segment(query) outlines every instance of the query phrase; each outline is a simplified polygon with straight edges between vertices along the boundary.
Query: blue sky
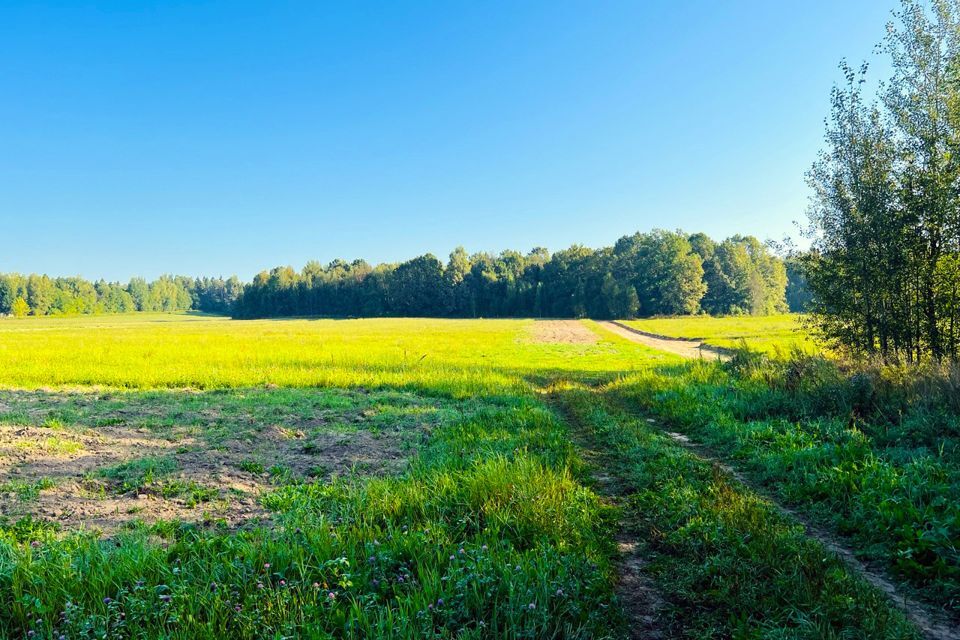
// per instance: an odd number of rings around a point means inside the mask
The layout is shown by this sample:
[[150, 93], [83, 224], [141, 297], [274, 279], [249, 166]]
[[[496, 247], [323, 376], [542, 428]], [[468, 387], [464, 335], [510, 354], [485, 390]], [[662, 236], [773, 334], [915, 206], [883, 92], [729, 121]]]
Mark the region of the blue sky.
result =
[[115, 279], [172, 273], [251, 276], [265, 267], [341, 257], [393, 262], [429, 251], [443, 257], [459, 243], [471, 251], [611, 245], [620, 235], [657, 227], [704, 231], [717, 238], [741, 232], [780, 240], [803, 215], [808, 193], [802, 177], [820, 146], [839, 59], [869, 60], [896, 0], [811, 0], [800, 2], [686, 0], [466, 2], [126, 2], [3, 2], [0, 14], [0, 270]]

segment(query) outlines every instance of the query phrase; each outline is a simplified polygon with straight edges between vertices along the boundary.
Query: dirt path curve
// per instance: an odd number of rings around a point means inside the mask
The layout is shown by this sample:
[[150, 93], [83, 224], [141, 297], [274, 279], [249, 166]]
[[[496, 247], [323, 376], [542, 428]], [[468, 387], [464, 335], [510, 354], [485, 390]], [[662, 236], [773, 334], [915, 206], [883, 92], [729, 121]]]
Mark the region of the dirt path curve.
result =
[[692, 441], [685, 435], [667, 430], [654, 419], [648, 417], [647, 422], [658, 428], [675, 442], [716, 467], [738, 482], [769, 501], [782, 515], [801, 524], [808, 536], [816, 540], [842, 560], [852, 572], [880, 591], [919, 628], [925, 637], [931, 640], [960, 640], [960, 628], [948, 621], [944, 615], [933, 611], [903, 593], [890, 578], [862, 563], [851, 550], [843, 545], [830, 533], [816, 526], [801, 514], [781, 504], [765, 490], [724, 461], [707, 447]]
[[627, 326], [616, 321], [598, 321], [599, 325], [609, 331], [634, 342], [656, 349], [676, 354], [684, 358], [695, 359], [703, 358], [710, 359], [729, 360], [729, 354], [696, 340], [672, 338], [652, 334]]

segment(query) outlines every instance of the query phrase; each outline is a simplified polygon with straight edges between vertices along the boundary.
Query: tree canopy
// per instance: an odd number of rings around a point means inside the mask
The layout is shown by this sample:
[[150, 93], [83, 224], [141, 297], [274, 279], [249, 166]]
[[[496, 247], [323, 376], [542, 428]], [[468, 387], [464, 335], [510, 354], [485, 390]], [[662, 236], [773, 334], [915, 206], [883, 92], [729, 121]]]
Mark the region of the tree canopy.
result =
[[[783, 263], [753, 236], [735, 236], [717, 244], [701, 233], [689, 236], [680, 231], [657, 230], [621, 237], [613, 246], [594, 250], [578, 244], [552, 254], [540, 247], [525, 253], [509, 250], [498, 253], [468, 253], [461, 246], [452, 251], [445, 265], [430, 253], [399, 264], [382, 264], [372, 268], [367, 262], [336, 260], [325, 266], [311, 261], [299, 273], [290, 267], [279, 267], [259, 273], [238, 299], [233, 314], [243, 318], [295, 315], [366, 316], [524, 317], [563, 317], [626, 318], [642, 315], [694, 314], [705, 310], [715, 314], [764, 314], [788, 310], [785, 295], [788, 277]], [[718, 295], [708, 298], [712, 286], [725, 287]]]
[[960, 356], [960, 84], [960, 1], [933, 0], [930, 11], [920, 2], [905, 0], [886, 36], [884, 49], [891, 57], [892, 71], [876, 101], [870, 102], [864, 94], [866, 66], [858, 70], [842, 64], [846, 82], [833, 90], [831, 114], [826, 126], [826, 147], [807, 175], [814, 192], [809, 214], [812, 251], [805, 260], [814, 322], [825, 336], [850, 352], [873, 354], [892, 360], [940, 360]]
[[244, 285], [236, 277], [191, 279], [183, 276], [163, 276], [149, 283], [142, 278], [133, 278], [126, 284], [101, 280], [93, 282], [77, 277], [52, 278], [45, 275], [0, 274], [0, 315], [66, 315], [144, 311], [174, 312], [193, 309], [214, 313], [229, 314]]
[[628, 318], [637, 316], [691, 314], [706, 311], [715, 314], [764, 314], [786, 310], [787, 275], [783, 262], [754, 237], [737, 235], [717, 243], [703, 234], [688, 235], [680, 231], [656, 230], [622, 237], [611, 247], [592, 249], [578, 244], [552, 254], [540, 246], [526, 253], [510, 250], [495, 254], [482, 252], [470, 254], [461, 246], [452, 251], [445, 263], [429, 253], [398, 264], [372, 265], [363, 260], [310, 261], [299, 271], [285, 265], [261, 272], [245, 285], [237, 278], [194, 278], [166, 275], [150, 282], [136, 277], [125, 283], [85, 280], [79, 277], [53, 278], [43, 275], [0, 274], [0, 314], [48, 315], [198, 310], [244, 318], [295, 316], [570, 317]]

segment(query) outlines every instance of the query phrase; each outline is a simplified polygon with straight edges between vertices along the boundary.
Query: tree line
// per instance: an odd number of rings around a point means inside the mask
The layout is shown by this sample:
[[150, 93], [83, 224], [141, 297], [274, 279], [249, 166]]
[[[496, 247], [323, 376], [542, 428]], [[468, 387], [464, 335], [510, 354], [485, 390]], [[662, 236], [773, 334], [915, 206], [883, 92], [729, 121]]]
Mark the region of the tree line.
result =
[[906, 0], [890, 25], [882, 49], [890, 56], [892, 73], [872, 100], [865, 95], [866, 65], [858, 70], [842, 63], [846, 83], [833, 89], [831, 114], [826, 124], [826, 147], [807, 176], [814, 193], [809, 213], [812, 251], [804, 260], [814, 321], [824, 335], [853, 353], [877, 354], [885, 360], [914, 362], [957, 358], [960, 353], [960, 1], [934, 0], [929, 3]]
[[195, 310], [226, 314], [230, 313], [243, 288], [243, 284], [235, 276], [225, 280], [221, 278], [191, 278], [183, 276], [163, 276], [151, 282], [135, 277], [125, 284], [101, 280], [92, 282], [79, 277], [64, 277], [52, 278], [46, 275], [0, 274], [0, 315], [35, 316], [133, 312], [137, 311], [168, 312]]
[[592, 249], [578, 245], [551, 254], [541, 247], [524, 254], [516, 251], [468, 254], [461, 246], [453, 251], [445, 264], [431, 253], [397, 264], [372, 265], [362, 260], [336, 260], [326, 265], [311, 261], [299, 272], [290, 267], [279, 267], [259, 273], [244, 289], [234, 308], [235, 317], [246, 318], [300, 315], [361, 316], [536, 317], [568, 317], [623, 318], [654, 315], [713, 314], [769, 314], [788, 310], [786, 295], [788, 279], [786, 264], [753, 236], [735, 236], [718, 243], [701, 233], [688, 235], [680, 231], [657, 230], [622, 237], [611, 247]]
[[[528, 252], [467, 253], [461, 246], [452, 252], [445, 264], [429, 253], [398, 264], [371, 265], [363, 260], [335, 260], [325, 265], [312, 261], [299, 271], [283, 266], [260, 273], [247, 285], [233, 277], [227, 279], [163, 276], [152, 282], [137, 277], [125, 283], [19, 274], [0, 275], [0, 314], [42, 315], [195, 310], [244, 318], [299, 316], [578, 317], [617, 318], [654, 315], [711, 314], [767, 314], [788, 310], [787, 292], [804, 286], [799, 272], [790, 280], [788, 265], [754, 237], [737, 235], [718, 243], [701, 233], [689, 235], [679, 231], [656, 230], [622, 237], [611, 247], [592, 249], [579, 245], [551, 254], [541, 247]], [[794, 311], [807, 302], [793, 295]]]

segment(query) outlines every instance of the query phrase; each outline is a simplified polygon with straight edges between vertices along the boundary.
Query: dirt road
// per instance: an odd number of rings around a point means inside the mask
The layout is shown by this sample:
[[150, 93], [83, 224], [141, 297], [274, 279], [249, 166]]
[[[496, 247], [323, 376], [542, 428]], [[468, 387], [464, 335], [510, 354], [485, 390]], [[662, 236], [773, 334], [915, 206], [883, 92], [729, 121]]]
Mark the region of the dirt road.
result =
[[695, 359], [699, 358], [710, 359], [728, 360], [730, 355], [696, 340], [679, 339], [653, 335], [626, 326], [614, 321], [599, 321], [599, 325], [617, 335], [652, 348], [680, 355], [681, 357]]

